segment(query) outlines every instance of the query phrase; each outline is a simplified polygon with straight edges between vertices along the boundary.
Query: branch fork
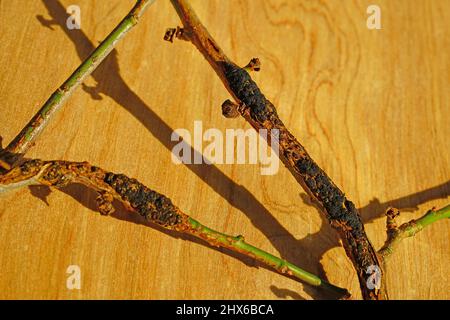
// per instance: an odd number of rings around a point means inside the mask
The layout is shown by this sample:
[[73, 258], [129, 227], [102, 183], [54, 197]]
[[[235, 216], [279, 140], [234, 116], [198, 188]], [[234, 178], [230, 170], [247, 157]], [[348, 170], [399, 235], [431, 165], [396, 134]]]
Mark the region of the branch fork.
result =
[[423, 216], [417, 219], [414, 219], [399, 226], [397, 224], [396, 219], [400, 214], [399, 210], [390, 207], [386, 212], [386, 225], [387, 239], [385, 243], [378, 253], [384, 261], [393, 253], [401, 241], [415, 235], [431, 224], [440, 220], [450, 218], [450, 205], [449, 205], [438, 210], [434, 207], [426, 212]]

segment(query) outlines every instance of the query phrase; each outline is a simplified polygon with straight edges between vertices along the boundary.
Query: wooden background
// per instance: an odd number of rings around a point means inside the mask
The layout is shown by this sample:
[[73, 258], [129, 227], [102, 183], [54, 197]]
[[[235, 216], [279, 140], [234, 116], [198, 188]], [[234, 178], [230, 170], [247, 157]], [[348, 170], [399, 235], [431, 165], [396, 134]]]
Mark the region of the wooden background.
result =
[[[262, 71], [253, 77], [276, 106], [282, 119], [313, 156], [361, 210], [369, 237], [378, 249], [385, 239], [383, 211], [391, 204], [403, 210], [402, 222], [417, 217], [433, 206], [448, 204], [450, 191], [449, 125], [450, 121], [450, 0], [351, 0], [247, 1], [191, 0], [200, 17], [231, 58], [244, 66], [255, 55], [262, 60]], [[170, 197], [181, 209], [213, 228], [232, 234], [244, 234], [249, 242], [288, 259], [311, 272], [326, 275], [331, 282], [348, 288], [359, 298], [357, 277], [333, 230], [328, 226], [284, 167], [275, 176], [261, 176], [259, 165], [177, 166], [171, 162], [171, 132], [178, 127], [193, 130], [194, 120], [203, 120], [203, 128], [250, 128], [242, 119], [228, 120], [221, 117], [220, 103], [230, 97], [203, 57], [187, 42], [167, 43], [161, 40], [166, 29], [180, 23], [168, 0], [154, 4], [114, 53], [74, 95], [50, 125], [28, 156], [34, 158], [84, 161], [134, 177]], [[322, 292], [222, 252], [154, 229], [120, 208], [113, 217], [101, 217], [95, 209], [95, 194], [75, 185], [61, 192], [35, 187], [2, 196], [0, 203], [0, 298], [63, 299], [131, 298], [146, 299], [254, 299], [326, 299]], [[130, 9], [134, 1], [77, 1], [0, 0], [0, 134], [5, 145], [15, 136], [48, 97]], [[396, 299], [450, 298], [448, 265], [450, 261], [448, 221], [437, 223], [401, 245], [388, 266], [387, 277], [390, 297]], [[81, 30], [67, 31], [65, 7], [77, 3], [81, 8]], [[376, 2], [382, 9], [382, 30], [368, 30], [366, 8]], [[81, 291], [66, 289], [67, 266], [78, 265], [82, 273]]]

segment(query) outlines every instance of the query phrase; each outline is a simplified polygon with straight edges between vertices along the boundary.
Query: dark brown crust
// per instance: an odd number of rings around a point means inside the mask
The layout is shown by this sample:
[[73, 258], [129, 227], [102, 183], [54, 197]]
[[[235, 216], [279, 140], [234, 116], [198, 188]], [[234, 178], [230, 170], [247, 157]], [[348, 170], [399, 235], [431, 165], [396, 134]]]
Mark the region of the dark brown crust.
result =
[[116, 174], [109, 172], [105, 175], [104, 182], [112, 187], [123, 200], [129, 203], [134, 210], [147, 219], [162, 226], [173, 227], [182, 223], [183, 219], [177, 207], [173, 205], [170, 199], [159, 193], [148, 188], [135, 179], [129, 178], [122, 174]]
[[[293, 272], [288, 269], [286, 264], [268, 260], [265, 255], [257, 256], [252, 251], [236, 244], [245, 241], [243, 236], [232, 237], [215, 231], [208, 228], [179, 210], [167, 197], [147, 187], [135, 179], [130, 178], [122, 174], [116, 174], [91, 165], [85, 162], [52, 161], [30, 160], [4, 174], [0, 174], [0, 191], [32, 184], [41, 184], [58, 188], [71, 183], [81, 183], [98, 192], [97, 202], [99, 211], [103, 215], [107, 215], [113, 212], [113, 200], [116, 199], [123, 203], [128, 210], [138, 213], [148, 220], [165, 228], [192, 235], [206, 241], [213, 246], [226, 248], [258, 260], [272, 267], [279, 272], [293, 276]], [[332, 291], [338, 294], [341, 298], [346, 299], [350, 297], [348, 290], [331, 285], [321, 279], [318, 283], [314, 281], [315, 285]]]
[[316, 199], [323, 208], [330, 223], [341, 235], [348, 256], [355, 262], [361, 288], [364, 298], [369, 299], [380, 298], [379, 289], [369, 290], [366, 284], [368, 279], [371, 275], [365, 272], [371, 266], [379, 266], [378, 258], [367, 236], [359, 214], [355, 206], [333, 182], [323, 170], [317, 165], [297, 139], [289, 132], [279, 117], [274, 106], [261, 92], [257, 85], [251, 78], [247, 71], [230, 62], [224, 62], [225, 77], [231, 90], [240, 101], [245, 104], [246, 108], [242, 109], [242, 115], [257, 129], [279, 129], [279, 136], [280, 156], [283, 162], [308, 193]]
[[[345, 198], [344, 194], [311, 158], [304, 148], [288, 130], [278, 116], [274, 106], [264, 95], [245, 69], [239, 67], [227, 57], [200, 21], [186, 0], [171, 0], [183, 24], [185, 33], [189, 35], [188, 39], [195, 45], [211, 65], [239, 106], [238, 111], [256, 130], [263, 129], [279, 129], [279, 136], [280, 158], [303, 188], [320, 203], [331, 225], [337, 229], [343, 241], [343, 245], [357, 272], [362, 293], [364, 299], [383, 299], [381, 291], [377, 289], [370, 289], [367, 285], [371, 275], [366, 273], [367, 268], [382, 270], [376, 253], [367, 237], [358, 212], [352, 202]], [[227, 111], [226, 115], [233, 113]]]
[[86, 162], [50, 161], [30, 160], [0, 176], [0, 184], [7, 185], [33, 178], [38, 183], [58, 188], [63, 187], [70, 183], [79, 182], [93, 188], [98, 192], [97, 202], [100, 213], [105, 215], [113, 212], [112, 202], [114, 198], [118, 199], [125, 204], [128, 208], [138, 213], [146, 219], [169, 229], [181, 229], [186, 227], [184, 224], [188, 216], [183, 213], [172, 203], [170, 199], [147, 187], [135, 179], [130, 178], [122, 174], [116, 174], [104, 171], [103, 169], [93, 166]]
[[247, 71], [231, 63], [224, 62], [223, 65], [225, 76], [228, 81], [230, 88], [235, 94], [238, 99], [248, 107], [250, 108], [250, 116], [256, 121], [264, 122], [267, 118], [268, 114], [268, 110], [265, 97], [256, 84], [251, 78]]

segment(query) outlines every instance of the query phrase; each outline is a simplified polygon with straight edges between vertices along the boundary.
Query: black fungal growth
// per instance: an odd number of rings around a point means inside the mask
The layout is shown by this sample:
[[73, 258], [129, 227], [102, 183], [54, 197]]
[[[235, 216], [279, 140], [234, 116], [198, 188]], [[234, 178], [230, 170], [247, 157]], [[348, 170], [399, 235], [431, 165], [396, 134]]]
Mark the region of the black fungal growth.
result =
[[358, 212], [353, 203], [346, 198], [344, 194], [332, 181], [326, 174], [309, 156], [301, 145], [287, 130], [279, 118], [273, 105], [262, 93], [247, 71], [231, 63], [225, 62], [222, 66], [229, 88], [234, 94], [250, 111], [250, 117], [264, 127], [264, 122], [269, 122], [271, 126], [280, 128], [280, 146], [289, 167], [293, 161], [294, 169], [311, 193], [321, 204], [331, 225], [341, 233], [344, 240], [347, 253], [355, 263], [362, 291], [365, 298], [376, 296], [378, 292], [365, 288], [368, 275], [364, 273], [370, 265], [379, 265], [376, 254], [365, 233], [364, 228]]
[[247, 71], [231, 63], [224, 63], [223, 65], [225, 76], [228, 81], [230, 88], [235, 94], [238, 99], [248, 107], [250, 108], [250, 115], [255, 121], [262, 122], [266, 121], [270, 113], [276, 112], [273, 108], [269, 108], [268, 101], [262, 93], [255, 82], [251, 78]]
[[[296, 163], [297, 170], [301, 175], [310, 191], [323, 205], [328, 215], [330, 222], [339, 224], [346, 229], [351, 232], [356, 239], [365, 238], [364, 234], [364, 229], [358, 213], [355, 207], [351, 201], [347, 200], [343, 193], [308, 155], [299, 159]], [[275, 115], [270, 120], [275, 123], [281, 122], [277, 116], [276, 111], [272, 104], [267, 100], [260, 90], [255, 82], [251, 78], [247, 71], [239, 67], [232, 63], [224, 63], [223, 68], [231, 90], [235, 93], [236, 97], [248, 107], [250, 108], [250, 114], [253, 119], [259, 122], [265, 122], [271, 115]]]
[[[319, 167], [308, 155], [296, 161], [295, 167], [302, 177], [310, 192], [317, 198], [324, 208], [327, 214], [328, 219], [333, 227], [347, 234], [345, 237], [348, 241], [349, 247], [355, 260], [362, 267], [361, 270], [367, 270], [367, 268], [377, 262], [375, 254], [371, 248], [370, 243], [365, 235], [364, 227], [357, 210], [353, 203], [346, 198], [344, 194]], [[373, 254], [359, 254], [362, 252], [370, 252]], [[367, 275], [361, 274], [359, 275], [364, 278]]]
[[361, 220], [353, 203], [347, 199], [341, 190], [335, 186], [331, 180], [318, 166], [310, 157], [304, 157], [306, 158], [299, 159], [296, 164], [297, 169], [304, 178], [305, 183], [314, 196], [322, 203], [328, 215], [331, 222], [335, 221], [346, 226], [356, 238], [362, 237], [364, 233]]
[[173, 204], [170, 199], [148, 188], [135, 179], [132, 179], [122, 174], [107, 173], [103, 181], [110, 186], [121, 196], [123, 200], [129, 203], [138, 213], [146, 218], [146, 219], [165, 227], [176, 226], [182, 222], [182, 218], [176, 207]]

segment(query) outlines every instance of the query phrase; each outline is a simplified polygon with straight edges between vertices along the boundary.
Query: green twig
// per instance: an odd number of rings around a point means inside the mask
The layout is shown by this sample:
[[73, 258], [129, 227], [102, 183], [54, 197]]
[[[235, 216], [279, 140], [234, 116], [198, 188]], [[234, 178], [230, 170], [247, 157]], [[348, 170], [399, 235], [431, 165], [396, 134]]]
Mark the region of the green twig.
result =
[[0, 158], [4, 158], [0, 165], [4, 169], [8, 170], [16, 164], [31, 147], [39, 135], [43, 130], [53, 115], [58, 111], [73, 92], [104, 60], [109, 55], [120, 39], [124, 37], [128, 31], [136, 25], [144, 12], [156, 0], [138, 0], [136, 4], [123, 20], [119, 24], [106, 38], [73, 73], [49, 98], [37, 113], [30, 121], [6, 148]]
[[388, 237], [385, 244], [377, 253], [386, 261], [387, 257], [390, 256], [401, 241], [407, 238], [412, 237], [429, 225], [440, 220], [450, 218], [450, 204], [438, 210], [434, 209], [429, 210], [428, 212], [418, 219], [412, 220], [397, 227], [395, 219], [399, 214], [399, 211], [391, 208], [387, 212], [387, 231]]
[[190, 217], [173, 204], [169, 198], [152, 190], [141, 183], [122, 174], [115, 174], [93, 166], [85, 162], [81, 163], [64, 161], [52, 161], [30, 160], [0, 176], [0, 193], [24, 186], [39, 184], [59, 188], [72, 183], [81, 183], [97, 191], [99, 195], [97, 201], [99, 211], [103, 214], [111, 214], [114, 210], [112, 204], [113, 200], [117, 199], [124, 204], [126, 208], [143, 216], [149, 221], [167, 229], [189, 234], [208, 242], [211, 246], [222, 247], [243, 254], [259, 261], [273, 268], [279, 272], [296, 278], [313, 286], [321, 288], [340, 298], [348, 298], [349, 294], [347, 290], [333, 285], [291, 263], [247, 243], [241, 235], [235, 237], [213, 230]]
[[313, 286], [319, 287], [338, 295], [341, 297], [349, 297], [349, 294], [347, 290], [328, 283], [312, 273], [308, 272], [289, 262], [251, 245], [244, 241], [244, 237], [239, 235], [234, 237], [219, 232], [211, 229], [197, 221], [189, 217], [188, 222], [193, 230], [194, 235], [200, 238], [205, 239], [211, 244], [224, 247], [241, 253], [257, 260], [267, 265], [272, 267], [280, 273], [289, 275], [301, 280]]

